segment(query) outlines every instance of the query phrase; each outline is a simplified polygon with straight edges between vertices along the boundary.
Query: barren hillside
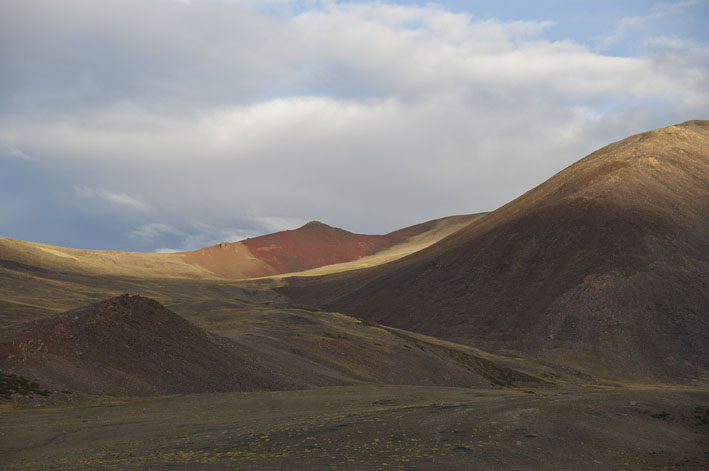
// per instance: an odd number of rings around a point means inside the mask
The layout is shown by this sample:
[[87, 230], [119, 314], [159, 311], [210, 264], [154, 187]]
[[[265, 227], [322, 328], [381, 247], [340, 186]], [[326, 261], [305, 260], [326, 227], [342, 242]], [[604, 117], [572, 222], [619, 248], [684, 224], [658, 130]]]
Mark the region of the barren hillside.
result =
[[584, 369], [643, 380], [709, 381], [709, 219], [709, 121], [692, 121], [636, 135], [598, 150], [517, 199], [427, 249], [388, 265], [316, 279], [291, 279], [290, 286], [282, 291], [293, 299], [390, 325], [459, 341], [495, 351], [514, 350]]

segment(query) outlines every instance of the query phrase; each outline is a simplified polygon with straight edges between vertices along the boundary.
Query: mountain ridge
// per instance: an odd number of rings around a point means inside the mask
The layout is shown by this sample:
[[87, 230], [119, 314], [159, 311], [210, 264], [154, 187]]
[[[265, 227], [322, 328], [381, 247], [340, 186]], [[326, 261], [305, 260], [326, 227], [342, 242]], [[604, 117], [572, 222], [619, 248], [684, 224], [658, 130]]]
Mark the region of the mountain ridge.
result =
[[495, 351], [513, 350], [571, 364], [627, 373], [640, 380], [709, 380], [709, 352], [703, 338], [709, 335], [709, 175], [709, 121], [692, 121], [636, 135], [601, 148], [525, 194], [426, 249], [386, 265], [317, 279], [292, 279], [280, 292], [296, 301], [356, 315], [377, 323], [403, 328]]
[[[313, 221], [297, 229], [247, 239], [237, 242], [225, 242], [193, 251], [172, 253], [148, 253], [73, 249], [0, 237], [0, 262], [9, 262], [64, 272], [153, 278], [226, 279], [241, 279], [285, 274], [289, 272], [318, 268], [325, 265], [347, 263], [385, 251], [391, 254], [387, 260], [430, 244], [465, 225], [466, 220], [472, 220], [478, 215], [466, 215], [437, 219], [398, 230], [385, 235], [369, 235], [357, 234]], [[376, 258], [371, 258], [369, 263], [379, 263]]]

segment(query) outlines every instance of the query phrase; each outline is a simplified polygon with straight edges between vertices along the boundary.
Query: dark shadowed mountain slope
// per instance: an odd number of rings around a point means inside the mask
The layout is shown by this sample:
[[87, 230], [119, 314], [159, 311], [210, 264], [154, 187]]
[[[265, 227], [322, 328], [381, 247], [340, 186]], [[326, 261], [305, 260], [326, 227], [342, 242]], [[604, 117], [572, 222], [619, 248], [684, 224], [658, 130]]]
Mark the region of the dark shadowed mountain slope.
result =
[[124, 295], [44, 319], [0, 329], [0, 373], [19, 375], [37, 382], [44, 388], [55, 391], [66, 390], [91, 394], [130, 395], [134, 396], [183, 393], [303, 389], [312, 387], [367, 383], [486, 387], [498, 387], [540, 380], [496, 363], [490, 356], [476, 350], [397, 330], [364, 323], [340, 314], [306, 311], [292, 308], [254, 305], [252, 309], [208, 309], [207, 304], [230, 306], [217, 300], [203, 304], [197, 317], [224, 336], [215, 335], [200, 328], [150, 298]]
[[293, 388], [293, 382], [286, 379], [272, 368], [265, 367], [254, 351], [200, 329], [155, 301], [145, 297], [124, 295], [59, 315], [0, 330], [0, 369], [36, 379], [46, 387], [97, 394], [134, 395], [202, 392], [245, 391]]
[[709, 380], [709, 191], [709, 121], [692, 121], [636, 135], [598, 150], [517, 199], [427, 249], [387, 265], [318, 279], [293, 279], [283, 292], [299, 302], [314, 304], [390, 325], [479, 346], [491, 350], [517, 350], [613, 376], [642, 380]]

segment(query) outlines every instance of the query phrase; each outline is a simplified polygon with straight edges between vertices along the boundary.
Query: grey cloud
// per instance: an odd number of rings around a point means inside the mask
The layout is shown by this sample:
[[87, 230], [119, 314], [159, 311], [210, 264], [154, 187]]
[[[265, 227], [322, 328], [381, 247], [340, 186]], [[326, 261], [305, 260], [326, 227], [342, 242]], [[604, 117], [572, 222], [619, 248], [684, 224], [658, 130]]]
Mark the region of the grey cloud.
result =
[[[189, 251], [223, 242], [236, 242], [268, 232], [273, 232], [277, 230], [283, 230], [292, 228], [292, 226], [281, 227], [275, 229], [248, 221], [242, 222], [242, 228], [221, 227], [198, 221], [192, 221], [180, 229], [159, 223], [152, 223], [139, 228], [132, 234], [148, 235], [151, 241], [165, 240], [167, 236], [174, 236], [167, 238], [172, 240], [174, 248], [165, 248], [157, 249], [156, 252], [177, 251]], [[243, 227], [257, 227], [257, 230], [250, 230]]]
[[[131, 1], [83, 2], [6, 1], [2, 8], [13, 15], [0, 15], [0, 58], [7, 73], [0, 77], [0, 143], [35, 157], [47, 175], [57, 175], [56, 187], [78, 188], [74, 195], [128, 210], [119, 233], [148, 251], [168, 247], [183, 250], [295, 227], [313, 218], [354, 231], [380, 233], [441, 216], [494, 209], [598, 147], [637, 131], [700, 117], [709, 101], [706, 44], [656, 39], [647, 56], [611, 57], [574, 41], [546, 41], [547, 21], [502, 22], [451, 13], [439, 6], [395, 7], [381, 3], [346, 5], [330, 4], [303, 11], [287, 1], [272, 4], [283, 15], [267, 15], [256, 2], [203, 2]], [[66, 210], [83, 214], [81, 204]]]
[[151, 241], [164, 234], [169, 234], [182, 235], [183, 232], [171, 226], [166, 224], [153, 222], [153, 223], [144, 224], [132, 230], [129, 234], [130, 237]]
[[29, 161], [36, 161], [37, 159], [18, 148], [4, 142], [0, 139], [0, 156], [7, 156], [24, 160]]
[[116, 207], [145, 212], [149, 210], [148, 206], [144, 202], [137, 198], [124, 193], [109, 191], [111, 190], [90, 188], [82, 187], [84, 188], [76, 188], [75, 192], [77, 197], [103, 200]]

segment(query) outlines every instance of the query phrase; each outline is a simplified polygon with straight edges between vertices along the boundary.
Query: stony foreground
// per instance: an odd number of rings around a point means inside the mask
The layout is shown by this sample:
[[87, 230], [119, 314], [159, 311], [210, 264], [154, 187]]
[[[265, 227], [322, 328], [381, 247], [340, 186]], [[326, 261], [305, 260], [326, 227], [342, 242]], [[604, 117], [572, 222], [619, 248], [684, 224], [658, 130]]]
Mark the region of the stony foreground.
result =
[[38, 403], [0, 405], [0, 455], [7, 470], [202, 469], [400, 469], [695, 470], [709, 467], [709, 389], [653, 387], [596, 388], [591, 387], [497, 390], [391, 386], [357, 386], [285, 392], [201, 394], [142, 399], [85, 399], [69, 405], [51, 406]]

